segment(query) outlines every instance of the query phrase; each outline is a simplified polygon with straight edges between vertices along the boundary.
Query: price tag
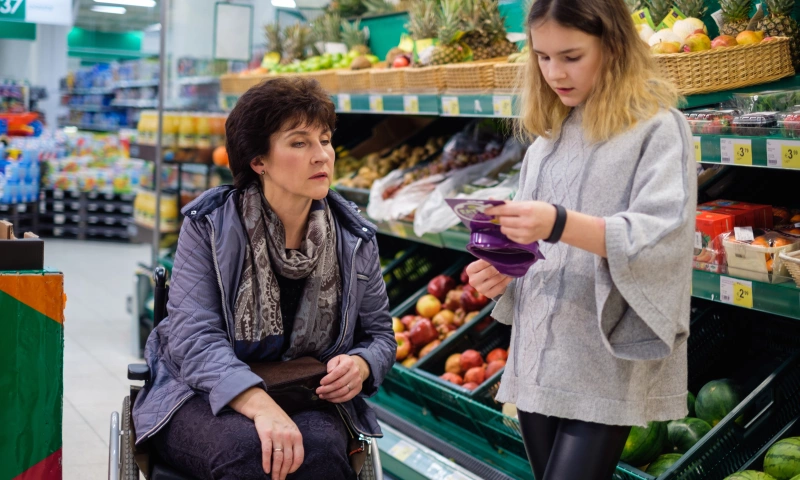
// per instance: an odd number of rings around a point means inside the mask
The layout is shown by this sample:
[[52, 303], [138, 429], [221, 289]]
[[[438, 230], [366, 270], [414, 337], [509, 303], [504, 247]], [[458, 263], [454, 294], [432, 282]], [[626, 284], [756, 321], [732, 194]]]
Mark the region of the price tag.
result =
[[414, 95], [404, 95], [403, 100], [404, 112], [407, 113], [414, 114], [419, 113], [419, 101], [418, 96]]
[[409, 458], [411, 455], [417, 451], [417, 448], [406, 442], [401, 440], [396, 444], [390, 448], [388, 452], [391, 456], [402, 462]]
[[6, 20], [25, 21], [26, 15], [25, 0], [0, 0], [0, 20]]
[[341, 112], [352, 112], [352, 105], [351, 98], [350, 94], [338, 94], [338, 107]]
[[767, 159], [769, 167], [776, 167], [790, 169], [800, 169], [800, 141], [778, 140], [767, 140]]
[[737, 241], [745, 242], [754, 240], [754, 236], [752, 227], [734, 227], [734, 233]]
[[441, 97], [442, 105], [442, 111], [444, 115], [451, 116], [456, 116], [460, 114], [458, 97]]
[[721, 163], [725, 164], [740, 165], [752, 165], [752, 143], [750, 139], [740, 139], [724, 138], [720, 140]]
[[493, 112], [495, 117], [512, 117], [512, 101], [510, 96], [493, 96]]
[[694, 149], [694, 154], [696, 162], [701, 162], [702, 160], [702, 153], [701, 138], [696, 136], [693, 137]]
[[401, 238], [407, 238], [407, 234], [403, 224], [399, 222], [393, 221], [389, 221], [389, 228], [392, 233], [397, 236]]
[[370, 95], [369, 100], [370, 112], [384, 112], [383, 98], [381, 95]]
[[700, 251], [703, 247], [702, 237], [702, 233], [698, 231], [695, 231], [694, 248]]
[[740, 279], [736, 279], [724, 276], [720, 276], [720, 294], [722, 302], [746, 308], [753, 309], [753, 301], [752, 282]]

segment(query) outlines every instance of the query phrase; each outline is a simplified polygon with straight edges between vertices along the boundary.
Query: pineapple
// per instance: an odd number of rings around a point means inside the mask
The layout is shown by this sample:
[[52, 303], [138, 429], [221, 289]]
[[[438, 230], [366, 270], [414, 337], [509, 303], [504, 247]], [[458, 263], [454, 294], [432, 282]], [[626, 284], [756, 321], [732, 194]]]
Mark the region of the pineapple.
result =
[[341, 38], [342, 42], [345, 43], [349, 50], [353, 51], [353, 50], [357, 51], [363, 55], [369, 54], [370, 50], [367, 46], [368, 37], [366, 29], [360, 29], [360, 19], [359, 19], [352, 23], [346, 21], [346, 20], [341, 23], [342, 27]]
[[765, 33], [765, 36], [782, 36], [790, 38], [790, 49], [794, 68], [798, 70], [800, 57], [800, 29], [797, 22], [791, 16], [795, 4], [795, 0], [765, 0], [770, 13], [760, 21], [757, 28]]
[[474, 60], [480, 60], [499, 57], [505, 57], [517, 51], [516, 45], [506, 39], [505, 18], [499, 14], [498, 0], [468, 0], [466, 6], [468, 10], [465, 21], [467, 33], [463, 36], [463, 41], [472, 49]]
[[286, 64], [291, 63], [295, 60], [301, 60], [305, 59], [307, 50], [310, 46], [312, 42], [312, 36], [311, 29], [305, 25], [295, 24], [289, 26], [284, 29], [283, 52], [283, 58], [282, 63]]
[[418, 40], [436, 38], [438, 25], [437, 10], [435, 0], [414, 0], [408, 12], [409, 16], [409, 22], [405, 25], [413, 40]]
[[645, 5], [649, 10], [653, 21], [656, 25], [660, 24], [663, 20], [669, 13], [672, 7], [672, 0], [644, 0]]
[[276, 23], [271, 23], [264, 26], [265, 31], [266, 47], [267, 52], [275, 52], [279, 53], [283, 51], [282, 45], [283, 41], [280, 26]]
[[316, 42], [317, 41], [337, 43], [341, 42], [341, 33], [342, 21], [340, 15], [335, 12], [328, 12], [315, 19], [312, 24], [312, 28]]
[[463, 4], [458, 0], [442, 0], [439, 12], [438, 45], [433, 49], [429, 64], [434, 65], [439, 65], [463, 62], [467, 56], [462, 46], [459, 42], [463, 34], [462, 28]]
[[749, 21], [749, 13], [751, 9], [752, 0], [720, 0], [720, 7], [722, 11], [723, 25], [720, 31], [720, 35], [729, 35], [735, 37], [747, 28]]
[[702, 19], [706, 12], [708, 8], [705, 4], [705, 0], [676, 0], [676, 6], [685, 16], [695, 18]]
[[382, 14], [395, 12], [397, 10], [394, 4], [387, 0], [363, 0], [362, 3], [366, 7], [367, 13], [372, 14]]

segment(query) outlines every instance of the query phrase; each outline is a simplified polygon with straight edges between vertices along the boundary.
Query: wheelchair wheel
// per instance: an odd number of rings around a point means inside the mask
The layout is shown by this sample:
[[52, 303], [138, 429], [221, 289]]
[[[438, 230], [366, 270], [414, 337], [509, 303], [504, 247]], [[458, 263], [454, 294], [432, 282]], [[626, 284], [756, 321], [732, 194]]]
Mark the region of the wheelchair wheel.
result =
[[139, 469], [134, 459], [133, 450], [132, 427], [130, 397], [126, 396], [123, 402], [121, 413], [122, 419], [120, 429], [120, 451], [119, 476], [120, 480], [139, 480]]

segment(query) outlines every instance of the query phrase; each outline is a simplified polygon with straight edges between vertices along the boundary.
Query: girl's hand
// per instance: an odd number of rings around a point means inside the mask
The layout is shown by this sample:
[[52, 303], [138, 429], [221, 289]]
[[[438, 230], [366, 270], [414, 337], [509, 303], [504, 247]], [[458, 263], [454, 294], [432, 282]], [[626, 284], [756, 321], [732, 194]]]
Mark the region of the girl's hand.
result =
[[499, 217], [501, 232], [514, 242], [521, 244], [528, 244], [548, 238], [551, 234], [556, 220], [556, 208], [550, 204], [538, 201], [515, 201], [487, 209], [485, 214]]
[[483, 260], [478, 260], [467, 266], [467, 273], [469, 277], [469, 284], [473, 287], [480, 293], [487, 297], [492, 299], [504, 293], [508, 285], [513, 279], [512, 277], [499, 273], [495, 267]]
[[369, 367], [364, 359], [356, 355], [340, 355], [330, 360], [327, 365], [328, 375], [321, 380], [321, 386], [315, 391], [320, 397], [333, 403], [343, 403], [350, 400], [356, 396], [361, 392], [363, 383], [369, 376], [370, 372]]
[[262, 468], [266, 474], [271, 474], [271, 480], [284, 480], [288, 474], [296, 471], [301, 465], [304, 459], [304, 452], [302, 436], [294, 421], [275, 403], [273, 407], [269, 407], [255, 414], [253, 420], [262, 445]]

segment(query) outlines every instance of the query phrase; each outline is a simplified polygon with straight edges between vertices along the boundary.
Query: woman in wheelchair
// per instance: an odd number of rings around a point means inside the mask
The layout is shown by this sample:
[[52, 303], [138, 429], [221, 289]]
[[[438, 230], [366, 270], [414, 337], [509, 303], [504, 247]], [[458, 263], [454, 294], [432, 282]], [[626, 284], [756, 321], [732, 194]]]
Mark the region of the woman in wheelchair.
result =
[[[180, 234], [171, 283], [167, 318], [151, 333], [144, 352], [152, 377], [137, 397], [133, 411], [137, 446], [147, 441], [151, 451], [175, 469], [201, 479], [356, 479], [347, 448], [351, 438], [381, 436], [376, 417], [363, 398], [375, 393], [395, 359], [396, 348], [380, 266], [374, 227], [360, 216], [357, 207], [330, 190], [335, 154], [331, 143], [335, 122], [334, 104], [316, 82], [299, 78], [272, 80], [251, 89], [242, 96], [226, 121], [227, 145], [235, 185], [209, 190], [182, 210], [186, 217]], [[271, 397], [261, 377], [252, 372], [247, 363], [293, 360], [307, 355], [327, 364], [327, 373], [316, 392], [328, 406], [288, 415]]]

